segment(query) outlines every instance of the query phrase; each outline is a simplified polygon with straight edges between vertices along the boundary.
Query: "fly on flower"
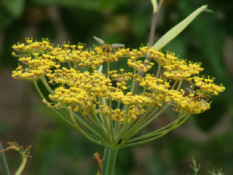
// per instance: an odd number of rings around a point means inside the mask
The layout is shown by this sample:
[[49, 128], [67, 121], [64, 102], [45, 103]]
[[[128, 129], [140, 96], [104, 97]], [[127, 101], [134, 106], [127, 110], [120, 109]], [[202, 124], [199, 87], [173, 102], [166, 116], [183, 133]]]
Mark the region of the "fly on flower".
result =
[[95, 39], [100, 45], [101, 43], [102, 48], [104, 53], [108, 53], [108, 54], [113, 52], [115, 50], [113, 49], [122, 48], [126, 45], [122, 44], [114, 43], [110, 45], [111, 44], [105, 44], [105, 41], [95, 36], [92, 37]]
[[212, 99], [210, 95], [207, 93], [205, 93], [201, 91], [201, 87], [199, 86], [193, 86], [192, 88], [199, 97], [207, 101], [211, 100]]
[[191, 94], [193, 94], [193, 99], [198, 102], [200, 102], [202, 107], [205, 107], [208, 101], [211, 100], [211, 96], [209, 94], [205, 93], [199, 92], [201, 88], [199, 86], [195, 86], [191, 89], [187, 87], [185, 88], [186, 92], [185, 90], [185, 95], [187, 96]]

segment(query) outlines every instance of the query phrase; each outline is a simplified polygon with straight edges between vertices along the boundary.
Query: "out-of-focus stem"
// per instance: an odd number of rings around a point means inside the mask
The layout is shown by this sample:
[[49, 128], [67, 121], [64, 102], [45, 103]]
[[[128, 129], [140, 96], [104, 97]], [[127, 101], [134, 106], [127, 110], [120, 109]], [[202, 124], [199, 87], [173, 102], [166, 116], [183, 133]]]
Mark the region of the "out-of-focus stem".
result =
[[[154, 35], [156, 26], [157, 18], [159, 12], [164, 0], [160, 0], [159, 4], [156, 10], [156, 11], [153, 12], [152, 20], [151, 25], [149, 40], [149, 47], [152, 47], [154, 42]], [[138, 88], [139, 84], [138, 82], [135, 82], [134, 87], [131, 92], [133, 93], [131, 94], [135, 94]], [[144, 62], [144, 65], [146, 60], [150, 60], [150, 56], [148, 52], [147, 54]], [[138, 75], [143, 77], [144, 73], [144, 71], [143, 73], [142, 71], [138, 73]]]
[[151, 26], [149, 40], [149, 47], [152, 47], [154, 39], [154, 34], [156, 26], [157, 16], [157, 12], [154, 12], [152, 17], [152, 21]]
[[[10, 175], [9, 169], [7, 163], [4, 152], [0, 152], [0, 169], [2, 174], [5, 175]], [[1, 142], [0, 143], [0, 150], [4, 150], [3, 149]]]
[[150, 33], [149, 40], [149, 47], [152, 47], [154, 39], [154, 35], [156, 26], [157, 18], [159, 11], [162, 5], [164, 0], [160, 0], [159, 4], [156, 10], [156, 11], [153, 12], [152, 20], [151, 25]]

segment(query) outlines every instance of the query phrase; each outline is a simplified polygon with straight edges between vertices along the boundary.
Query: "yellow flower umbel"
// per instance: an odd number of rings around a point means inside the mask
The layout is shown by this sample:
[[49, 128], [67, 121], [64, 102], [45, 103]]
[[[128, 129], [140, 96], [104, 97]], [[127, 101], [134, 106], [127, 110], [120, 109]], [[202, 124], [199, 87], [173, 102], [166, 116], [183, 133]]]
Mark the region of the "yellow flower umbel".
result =
[[[163, 54], [160, 50], [186, 28], [201, 12], [208, 11], [206, 4], [197, 9], [182, 21], [172, 28], [153, 44], [157, 15], [163, 3], [162, 0], [158, 1], [154, 0], [151, 2], [153, 6], [153, 14], [149, 42], [148, 46], [141, 46], [137, 49], [124, 48], [124, 44], [106, 44], [101, 38], [93, 37], [101, 46], [97, 46], [87, 49], [84, 44], [72, 45], [68, 42], [55, 46], [47, 39], [42, 39], [42, 41], [33, 41], [33, 38], [26, 38], [26, 44], [20, 43], [12, 46], [15, 51], [12, 55], [19, 57], [20, 64], [12, 74], [12, 78], [29, 80], [33, 82], [44, 103], [53, 110], [66, 122], [77, 129], [87, 138], [95, 143], [105, 147], [104, 156], [97, 154], [94, 155], [98, 168], [98, 175], [114, 175], [115, 162], [118, 149], [150, 142], [165, 135], [170, 131], [178, 127], [188, 119], [191, 114], [198, 114], [210, 109], [211, 97], [225, 90], [224, 86], [214, 84], [214, 79], [207, 76], [200, 76], [200, 72], [203, 70], [200, 63], [195, 63], [177, 58], [174, 53]], [[177, 115], [171, 122], [165, 125], [146, 133], [140, 132], [169, 108], [173, 109]], [[38, 86], [38, 82], [42, 83], [48, 91], [49, 95], [45, 97]], [[116, 64], [123, 66], [116, 69]], [[67, 115], [63, 112], [66, 111]]]
[[[203, 70], [200, 63], [195, 63], [177, 58], [174, 53], [163, 54], [162, 52], [148, 48], [148, 46], [142, 46], [138, 49], [134, 49], [124, 48], [114, 49], [110, 52], [105, 52], [101, 46], [95, 46], [89, 49], [84, 49], [84, 44], [72, 45], [64, 43], [55, 47], [50, 43], [48, 39], [42, 39], [42, 41], [35, 41], [31, 38], [26, 38], [26, 44], [20, 43], [12, 46], [15, 51], [13, 55], [19, 57], [20, 64], [12, 74], [12, 78], [29, 80], [33, 82], [45, 104], [59, 114], [59, 116], [72, 126], [76, 128], [90, 140], [100, 145], [113, 149], [136, 145], [148, 142], [156, 139], [166, 134], [173, 129], [179, 126], [192, 114], [198, 114], [210, 109], [211, 96], [216, 95], [220, 92], [224, 91], [225, 87], [214, 84], [214, 79], [209, 77], [199, 76], [199, 73]], [[148, 125], [166, 110], [170, 106], [178, 113], [178, 117], [168, 124], [159, 129], [155, 130], [143, 135], [139, 135], [140, 131]], [[119, 60], [124, 61], [133, 72], [128, 72], [121, 68], [117, 70], [111, 70], [111, 65]], [[37, 84], [40, 80], [49, 92], [49, 97], [44, 97]], [[145, 57], [147, 53], [150, 54], [151, 61], [147, 60], [143, 62], [141, 58]], [[70, 114], [64, 117], [58, 110], [65, 110]], [[156, 69], [155, 62], [158, 66], [156, 75], [147, 72]]]
[[[19, 57], [19, 66], [12, 73], [12, 78], [29, 80], [33, 82], [44, 103], [53, 110], [66, 122], [77, 129], [87, 138], [95, 143], [105, 147], [104, 158], [94, 159], [98, 162], [98, 174], [109, 175], [113, 175], [117, 150], [121, 148], [142, 144], [155, 140], [165, 135], [170, 131], [178, 127], [188, 119], [191, 114], [198, 114], [210, 109], [211, 97], [225, 90], [224, 86], [214, 84], [214, 78], [199, 75], [202, 70], [200, 63], [195, 63], [177, 58], [174, 53], [170, 53], [164, 54], [147, 46], [142, 46], [137, 49], [121, 48], [115, 49], [108, 45], [108, 49], [104, 48], [106, 46], [93, 46], [93, 48], [85, 49], [84, 44], [72, 45], [68, 43], [64, 43], [55, 47], [50, 43], [48, 39], [42, 39], [42, 41], [33, 41], [33, 38], [26, 38], [26, 44], [20, 43], [13, 45], [13, 56]], [[169, 106], [177, 113], [177, 117], [172, 121], [166, 125], [144, 134], [140, 132], [142, 130], [162, 114]], [[49, 94], [46, 98], [38, 86], [38, 81], [42, 82]], [[119, 60], [126, 63], [125, 68], [111, 69]], [[64, 116], [64, 109], [68, 113]], [[141, 59], [146, 57], [145, 62]]]

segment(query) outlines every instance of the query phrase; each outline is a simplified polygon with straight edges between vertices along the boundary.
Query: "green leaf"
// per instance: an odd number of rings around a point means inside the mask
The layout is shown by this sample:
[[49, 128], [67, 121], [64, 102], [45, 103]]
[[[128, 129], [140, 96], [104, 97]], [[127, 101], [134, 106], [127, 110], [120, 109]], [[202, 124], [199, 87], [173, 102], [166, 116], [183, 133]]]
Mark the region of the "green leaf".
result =
[[156, 12], [158, 6], [157, 1], [158, 0], [151, 0], [151, 1], [153, 8], [153, 12]]
[[158, 50], [162, 48], [166, 45], [172, 40], [186, 28], [200, 13], [204, 11], [208, 11], [207, 9], [207, 5], [203, 5], [192, 13], [186, 18], [171, 29], [165, 34], [156, 42], [152, 48]]
[[5, 8], [8, 12], [8, 13], [14, 17], [17, 17], [21, 15], [24, 9], [25, 0], [2, 0], [2, 3]]

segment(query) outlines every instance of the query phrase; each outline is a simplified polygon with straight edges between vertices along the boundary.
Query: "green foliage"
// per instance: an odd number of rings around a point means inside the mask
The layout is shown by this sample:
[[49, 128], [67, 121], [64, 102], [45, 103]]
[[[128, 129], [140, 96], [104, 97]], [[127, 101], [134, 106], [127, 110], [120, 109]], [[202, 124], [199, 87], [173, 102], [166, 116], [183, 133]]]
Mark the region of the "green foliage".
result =
[[24, 6], [25, 0], [2, 0], [2, 2], [3, 6], [10, 15], [14, 17], [18, 17], [22, 14], [24, 10]]
[[193, 170], [194, 171], [194, 175], [198, 175], [199, 170], [200, 168], [200, 164], [197, 164], [195, 159], [192, 157], [192, 164], [194, 164], [190, 166]]
[[[196, 160], [192, 157], [192, 165], [190, 166], [193, 170], [194, 174], [192, 175], [198, 175], [199, 173], [200, 168], [200, 164], [197, 164]], [[221, 168], [220, 170], [217, 170], [217, 173], [213, 167], [213, 170], [212, 171], [208, 171], [209, 174], [214, 175], [223, 175]]]

